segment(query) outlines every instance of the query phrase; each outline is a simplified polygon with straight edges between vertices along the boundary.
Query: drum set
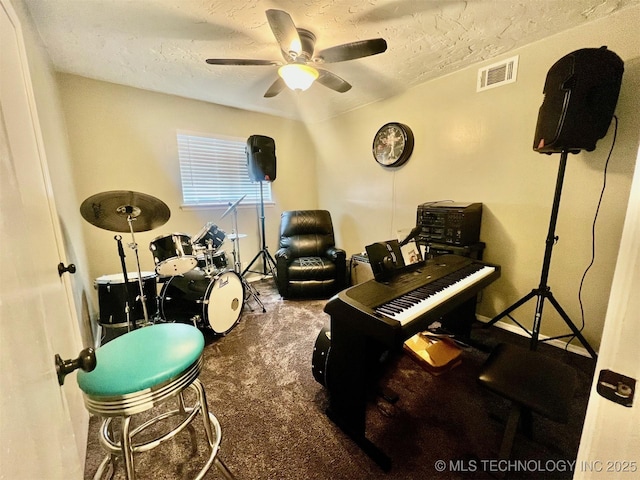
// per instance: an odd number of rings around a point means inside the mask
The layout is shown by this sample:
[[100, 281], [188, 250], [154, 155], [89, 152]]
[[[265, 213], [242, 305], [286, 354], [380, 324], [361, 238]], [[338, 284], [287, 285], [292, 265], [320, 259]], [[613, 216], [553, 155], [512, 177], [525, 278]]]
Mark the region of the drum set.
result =
[[[225, 335], [239, 323], [244, 305], [252, 299], [266, 312], [257, 292], [241, 275], [239, 239], [247, 235], [237, 234], [237, 207], [244, 197], [229, 206], [221, 218], [233, 213], [233, 233], [228, 235], [213, 222], [207, 222], [194, 237], [183, 233], [174, 233], [158, 236], [151, 241], [149, 246], [155, 265], [155, 272], [141, 272], [135, 233], [155, 229], [167, 222], [170, 215], [168, 206], [155, 197], [133, 191], [110, 191], [91, 196], [82, 203], [80, 211], [84, 219], [97, 227], [116, 232], [130, 232], [132, 241], [128, 245], [135, 253], [137, 272], [127, 272], [121, 235], [115, 236], [123, 273], [104, 275], [95, 280], [99, 303], [99, 322], [102, 326], [132, 329], [158, 322], [175, 322], [190, 323], [199, 328], [208, 329], [219, 335]], [[228, 264], [227, 253], [221, 248], [228, 238], [232, 243], [233, 266]], [[162, 285], [158, 294], [158, 284]]]

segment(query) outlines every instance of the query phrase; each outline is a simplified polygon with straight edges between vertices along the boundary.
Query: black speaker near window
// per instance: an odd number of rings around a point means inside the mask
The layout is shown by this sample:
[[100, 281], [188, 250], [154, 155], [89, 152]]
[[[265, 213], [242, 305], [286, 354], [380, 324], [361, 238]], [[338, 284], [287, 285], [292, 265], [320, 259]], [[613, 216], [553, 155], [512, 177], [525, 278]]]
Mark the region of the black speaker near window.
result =
[[276, 166], [275, 143], [273, 139], [269, 137], [261, 135], [253, 135], [248, 138], [246, 148], [247, 160], [250, 180], [257, 182], [264, 181], [273, 182], [276, 178]]
[[614, 113], [620, 89], [624, 67], [623, 61], [613, 52], [604, 47], [598, 48], [586, 48], [575, 51], [563, 57], [552, 66], [547, 75], [543, 91], [545, 96], [539, 111], [533, 147], [539, 153], [557, 153], [565, 151], [576, 154], [579, 150], [594, 151], [597, 141], [605, 136]]

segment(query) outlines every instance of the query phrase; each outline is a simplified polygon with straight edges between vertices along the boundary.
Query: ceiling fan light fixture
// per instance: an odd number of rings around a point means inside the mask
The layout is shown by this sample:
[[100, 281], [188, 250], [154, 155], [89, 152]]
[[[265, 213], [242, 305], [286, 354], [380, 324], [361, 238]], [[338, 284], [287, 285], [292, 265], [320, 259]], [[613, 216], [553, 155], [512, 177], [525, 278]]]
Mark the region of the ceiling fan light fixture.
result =
[[307, 90], [319, 76], [319, 72], [314, 68], [305, 64], [296, 63], [292, 63], [280, 67], [278, 70], [279, 75], [290, 89], [295, 90]]

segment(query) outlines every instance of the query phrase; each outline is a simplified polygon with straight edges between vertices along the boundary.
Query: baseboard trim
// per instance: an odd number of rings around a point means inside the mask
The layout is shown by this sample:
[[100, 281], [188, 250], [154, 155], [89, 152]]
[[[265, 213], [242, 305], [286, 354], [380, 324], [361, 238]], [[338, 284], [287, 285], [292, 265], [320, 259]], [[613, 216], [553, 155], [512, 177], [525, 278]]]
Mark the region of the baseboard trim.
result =
[[[545, 341], [545, 343], [564, 350], [586, 357], [591, 357], [587, 350], [583, 347], [571, 344], [566, 344], [568, 343], [559, 339], [553, 339], [555, 340]], [[499, 321], [494, 324], [497, 327], [510, 332], [524, 337], [528, 336], [520, 327], [511, 323]], [[476, 315], [477, 320], [483, 323], [489, 323], [492, 319], [481, 315]], [[539, 335], [540, 340], [545, 340], [549, 338], [549, 336]]]

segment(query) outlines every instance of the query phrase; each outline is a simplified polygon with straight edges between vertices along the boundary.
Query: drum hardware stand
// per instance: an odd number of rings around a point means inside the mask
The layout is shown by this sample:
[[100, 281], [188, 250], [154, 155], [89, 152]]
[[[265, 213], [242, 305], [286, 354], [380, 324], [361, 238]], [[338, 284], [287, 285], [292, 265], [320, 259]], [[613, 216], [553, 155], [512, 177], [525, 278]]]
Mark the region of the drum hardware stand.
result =
[[237, 226], [237, 206], [246, 196], [246, 194], [233, 204], [229, 203], [229, 209], [222, 215], [221, 219], [225, 217], [230, 211], [232, 214], [232, 232], [231, 236], [232, 242], [232, 253], [234, 260], [234, 271], [238, 274], [245, 289], [248, 293], [243, 303], [248, 306], [251, 311], [253, 310], [248, 302], [251, 297], [262, 309], [263, 314], [266, 312], [263, 302], [259, 299], [259, 293], [244, 277], [244, 272], [241, 273], [240, 248], [239, 240], [240, 236]]
[[[150, 325], [150, 323], [146, 303], [146, 297], [144, 293], [142, 277], [138, 252], [138, 246], [135, 240], [134, 231], [132, 223], [135, 220], [136, 208], [129, 205], [118, 207], [117, 211], [122, 214], [127, 213], [127, 220], [132, 239], [132, 243], [128, 244], [129, 247], [134, 250], [136, 262], [138, 277], [139, 292], [140, 292], [139, 298], [142, 304], [144, 320], [144, 326]], [[126, 268], [123, 267], [124, 270], [125, 282], [127, 282]], [[135, 329], [135, 318], [133, 322]]]
[[232, 213], [232, 233], [230, 237], [232, 241], [232, 252], [234, 260], [234, 270], [236, 273], [240, 273], [241, 267], [240, 252], [239, 237], [240, 235], [238, 231], [237, 220], [237, 207], [242, 201], [246, 196], [246, 194], [239, 199], [235, 202], [229, 202], [229, 206], [220, 218], [221, 220], [225, 218], [229, 213]]
[[[571, 336], [575, 336], [587, 350], [593, 359], [597, 359], [596, 353], [554, 297], [547, 282], [553, 247], [559, 237], [555, 236], [555, 230], [559, 208], [562, 187], [566, 165], [568, 151], [562, 150], [550, 222], [547, 237], [542, 271], [539, 286], [485, 324], [485, 328], [489, 327], [504, 317], [507, 316], [531, 336], [530, 349], [535, 350], [538, 343]], [[545, 299], [549, 300], [573, 333], [540, 340], [539, 335], [542, 318], [542, 313]], [[535, 296], [537, 300], [534, 321], [532, 331], [528, 330], [517, 322], [510, 314]]]
[[244, 277], [240, 276], [241, 281], [248, 294], [243, 302], [252, 312], [253, 310], [249, 303], [250, 298], [254, 298], [253, 299], [262, 309], [262, 313], [266, 313], [266, 309], [263, 303], [259, 297], [259, 293]]
[[[133, 221], [136, 221], [137, 231], [148, 231], [165, 224], [170, 219], [170, 209], [164, 202], [152, 196], [138, 192], [123, 190], [116, 190], [95, 194], [85, 199], [80, 206], [80, 213], [85, 220], [95, 226], [104, 229], [117, 232], [131, 232], [132, 242], [129, 247], [135, 250], [138, 278], [138, 282], [140, 294], [139, 298], [142, 303], [145, 325], [150, 324], [144, 291], [137, 246], [134, 234]], [[124, 257], [124, 253], [120, 237], [117, 238], [125, 283], [125, 291], [128, 296], [128, 279]], [[130, 317], [130, 309], [128, 303], [126, 309], [128, 327], [136, 328], [135, 321], [131, 324]]]
[[130, 320], [129, 291], [128, 278], [125, 260], [125, 255], [124, 250], [122, 244], [122, 237], [119, 235], [115, 235], [114, 238], [116, 240], [123, 274], [124, 281], [125, 299], [125, 312], [127, 324], [128, 331], [137, 328], [134, 321], [133, 328]]
[[[214, 271], [213, 258], [214, 249], [213, 248], [213, 240], [206, 240], [207, 245], [203, 250], [204, 262], [205, 260], [204, 272], [206, 277], [211, 278]], [[196, 247], [194, 245], [194, 252], [195, 250]]]
[[[263, 260], [263, 269], [262, 274], [265, 276], [270, 275], [275, 277], [276, 265], [275, 261], [269, 252], [266, 245], [265, 224], [264, 202], [263, 191], [263, 182], [260, 180], [260, 204], [261, 208], [260, 212], [261, 230], [261, 250], [256, 255], [248, 266], [241, 274], [242, 278], [247, 273], [259, 257], [262, 256]], [[261, 273], [259, 272], [251, 271], [254, 273]]]
[[234, 208], [232, 218], [232, 236], [233, 234], [232, 243], [232, 252], [234, 260], [234, 271], [240, 273], [242, 262], [241, 264], [240, 249], [240, 242], [239, 244], [240, 235], [238, 231], [237, 222], [237, 210], [238, 209]]

